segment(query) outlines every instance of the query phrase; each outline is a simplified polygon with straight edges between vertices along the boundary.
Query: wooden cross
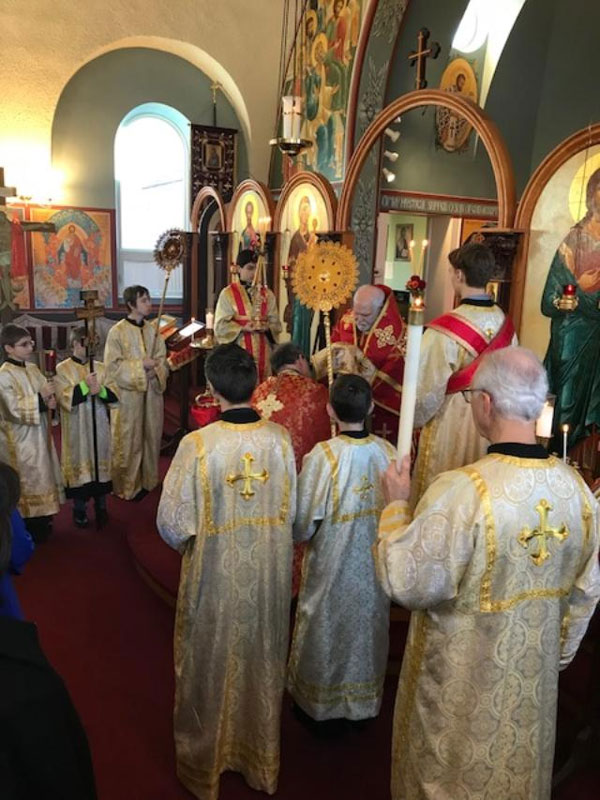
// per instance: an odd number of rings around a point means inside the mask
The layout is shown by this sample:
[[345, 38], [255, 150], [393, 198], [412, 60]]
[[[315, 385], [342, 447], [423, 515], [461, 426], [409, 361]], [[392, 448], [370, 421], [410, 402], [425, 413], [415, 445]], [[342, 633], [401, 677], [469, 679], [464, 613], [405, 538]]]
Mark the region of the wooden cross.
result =
[[422, 28], [418, 34], [418, 45], [417, 50], [410, 53], [408, 57], [411, 67], [416, 62], [416, 73], [415, 88], [418, 90], [426, 88], [427, 82], [425, 77], [426, 71], [426, 59], [429, 57], [436, 59], [440, 52], [440, 44], [437, 42], [428, 43], [430, 32], [427, 28]]
[[369, 482], [368, 478], [365, 474], [362, 478], [361, 484], [358, 486], [353, 488], [353, 492], [360, 495], [361, 500], [365, 501], [370, 491], [374, 488], [373, 484]]
[[532, 530], [527, 526], [520, 532], [518, 539], [519, 543], [526, 549], [531, 539], [539, 537], [539, 550], [535, 553], [530, 554], [534, 563], [539, 566], [545, 562], [551, 555], [547, 546], [547, 541], [548, 537], [553, 537], [562, 542], [568, 537], [569, 532], [564, 522], [559, 529], [550, 527], [547, 522], [548, 512], [553, 508], [547, 500], [543, 499], [534, 507], [540, 517], [540, 523], [539, 527]]
[[226, 477], [226, 481], [229, 486], [234, 487], [235, 483], [240, 480], [244, 481], [243, 487], [240, 493], [243, 498], [247, 500], [254, 496], [255, 492], [252, 488], [252, 481], [257, 480], [265, 483], [269, 477], [268, 471], [264, 469], [259, 473], [252, 473], [251, 468], [251, 463], [255, 460], [250, 453], [246, 453], [241, 459], [244, 464], [244, 470], [242, 474], [230, 474]]
[[90, 368], [93, 369], [93, 357], [97, 343], [97, 339], [95, 331], [95, 319], [104, 315], [104, 306], [95, 304], [98, 298], [98, 290], [80, 290], [80, 297], [84, 304], [84, 308], [75, 308], [76, 318], [85, 320], [88, 355], [91, 361]]

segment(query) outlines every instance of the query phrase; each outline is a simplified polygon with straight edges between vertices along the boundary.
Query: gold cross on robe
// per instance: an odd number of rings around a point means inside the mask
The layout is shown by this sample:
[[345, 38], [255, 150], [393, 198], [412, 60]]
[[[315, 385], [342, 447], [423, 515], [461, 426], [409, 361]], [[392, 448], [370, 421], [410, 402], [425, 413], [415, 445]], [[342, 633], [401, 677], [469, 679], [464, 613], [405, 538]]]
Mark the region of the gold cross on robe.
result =
[[540, 517], [540, 523], [539, 527], [532, 530], [527, 526], [520, 532], [518, 539], [519, 543], [525, 548], [527, 548], [531, 539], [539, 537], [539, 550], [535, 553], [530, 553], [532, 559], [536, 566], [540, 566], [549, 558], [551, 554], [548, 549], [547, 542], [548, 537], [552, 537], [556, 538], [560, 541], [564, 541], [569, 535], [569, 531], [564, 523], [558, 528], [549, 527], [547, 523], [548, 512], [553, 508], [547, 500], [543, 499], [535, 507]]
[[275, 394], [271, 392], [257, 404], [257, 405], [263, 418], [269, 420], [272, 414], [277, 411], [281, 410], [285, 407], [278, 399]]
[[373, 332], [377, 340], [377, 344], [379, 348], [383, 348], [387, 345], [395, 346], [398, 344], [398, 340], [393, 333], [393, 325], [389, 325], [382, 329], [377, 329]]
[[229, 486], [234, 487], [235, 483], [240, 480], [244, 481], [243, 486], [240, 492], [241, 496], [247, 500], [254, 496], [255, 492], [252, 487], [252, 481], [257, 480], [264, 483], [269, 479], [269, 472], [265, 469], [258, 473], [252, 473], [251, 463], [254, 461], [254, 457], [249, 453], [246, 453], [241, 459], [244, 465], [244, 469], [242, 474], [230, 474], [226, 476], [226, 481]]
[[353, 492], [360, 495], [362, 501], [366, 500], [370, 490], [374, 488], [372, 483], [369, 482], [368, 477], [364, 474], [360, 485], [353, 488]]

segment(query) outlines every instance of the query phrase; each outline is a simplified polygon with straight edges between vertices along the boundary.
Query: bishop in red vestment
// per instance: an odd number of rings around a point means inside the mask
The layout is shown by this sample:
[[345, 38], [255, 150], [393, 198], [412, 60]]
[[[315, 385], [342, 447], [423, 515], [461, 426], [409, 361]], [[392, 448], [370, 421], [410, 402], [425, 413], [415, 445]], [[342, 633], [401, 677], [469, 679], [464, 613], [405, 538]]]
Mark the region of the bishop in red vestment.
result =
[[[362, 285], [355, 293], [352, 310], [347, 311], [338, 322], [331, 333], [334, 346], [334, 371], [345, 372], [355, 372], [368, 379], [372, 386], [374, 406], [372, 429], [375, 434], [394, 443], [397, 438], [404, 364], [403, 347], [405, 335], [405, 324], [398, 309], [392, 289], [383, 285]], [[321, 353], [316, 355], [316, 364], [322, 363]]]

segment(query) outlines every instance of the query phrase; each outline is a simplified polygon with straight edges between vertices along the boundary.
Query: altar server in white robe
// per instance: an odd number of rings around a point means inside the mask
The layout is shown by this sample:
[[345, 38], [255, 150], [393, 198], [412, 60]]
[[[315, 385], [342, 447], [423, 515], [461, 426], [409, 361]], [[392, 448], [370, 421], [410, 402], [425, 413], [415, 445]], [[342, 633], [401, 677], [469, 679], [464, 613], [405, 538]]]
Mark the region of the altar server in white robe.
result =
[[547, 395], [547, 375], [532, 351], [511, 346], [484, 356], [469, 391], [476, 428], [492, 443], [486, 456], [466, 467], [441, 474], [430, 486], [411, 517], [409, 506], [410, 481], [406, 459], [399, 473], [395, 464], [386, 472], [385, 487], [391, 502], [382, 514], [378, 542], [378, 570], [387, 593], [413, 612], [396, 702], [393, 739], [392, 800], [482, 800], [486, 798], [550, 799], [559, 671], [572, 661], [600, 596], [600, 575], [598, 566], [599, 512], [596, 501], [578, 473], [535, 443], [535, 423]]
[[373, 555], [379, 517], [383, 507], [382, 476], [397, 452], [388, 442], [367, 432], [364, 427], [366, 418], [373, 408], [371, 389], [367, 381], [358, 375], [341, 375], [332, 387], [328, 411], [339, 427], [339, 436], [317, 445], [304, 459], [298, 487], [298, 510], [294, 527], [294, 539], [298, 542], [309, 541], [305, 555], [288, 674], [288, 688], [296, 703], [312, 720], [321, 721], [344, 718], [359, 721], [377, 716], [381, 704], [388, 651], [389, 601], [377, 579]]
[[414, 506], [438, 474], [470, 463], [484, 456], [489, 443], [477, 431], [462, 393], [462, 389], [468, 389], [482, 357], [488, 352], [518, 343], [512, 322], [488, 293], [486, 287], [496, 271], [495, 259], [492, 250], [484, 244], [468, 243], [449, 253], [451, 283], [456, 296], [460, 301], [456, 308], [429, 322], [422, 340], [414, 427], [421, 428], [417, 458], [413, 474], [411, 502]]
[[262, 419], [249, 405], [258, 378], [253, 356], [235, 344], [218, 346], [207, 358], [206, 374], [210, 389], [221, 405], [222, 419], [183, 438], [165, 480], [156, 522], [163, 540], [183, 554], [176, 614], [174, 652], [176, 685], [174, 723], [178, 775], [185, 786], [201, 800], [217, 800], [220, 774], [227, 770], [241, 772], [250, 786], [273, 795], [277, 787], [280, 747], [280, 720], [288, 645], [292, 557], [292, 522], [295, 514], [296, 476], [294, 454], [289, 434], [281, 425]]

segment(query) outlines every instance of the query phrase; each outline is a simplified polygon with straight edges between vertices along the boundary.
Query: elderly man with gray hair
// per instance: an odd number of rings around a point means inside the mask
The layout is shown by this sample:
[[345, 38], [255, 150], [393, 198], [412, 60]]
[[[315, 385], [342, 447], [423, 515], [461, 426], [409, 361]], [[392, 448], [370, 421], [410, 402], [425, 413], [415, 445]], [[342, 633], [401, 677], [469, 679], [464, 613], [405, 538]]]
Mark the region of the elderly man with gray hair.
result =
[[476, 428], [491, 442], [487, 455], [469, 466], [443, 473], [432, 482], [412, 514], [408, 503], [410, 480], [408, 459], [388, 469], [383, 483], [389, 503], [381, 516], [377, 548], [377, 568], [383, 587], [396, 602], [414, 611], [400, 679], [395, 713], [392, 777], [392, 799], [511, 797], [534, 800], [550, 799], [559, 671], [572, 661], [600, 596], [600, 574], [598, 565], [599, 511], [596, 501], [577, 472], [536, 444], [535, 426], [549, 387], [544, 369], [532, 351], [513, 346], [485, 355], [467, 392]]
[[[392, 290], [388, 286], [366, 284], [358, 287], [353, 299], [353, 307], [342, 316], [332, 332], [334, 372], [359, 374], [372, 384], [374, 407], [372, 428], [375, 434], [396, 444], [404, 365], [402, 350], [405, 327]], [[326, 374], [326, 355], [324, 350], [312, 357], [315, 373], [319, 378]]]

